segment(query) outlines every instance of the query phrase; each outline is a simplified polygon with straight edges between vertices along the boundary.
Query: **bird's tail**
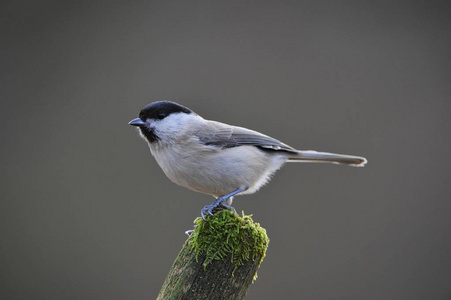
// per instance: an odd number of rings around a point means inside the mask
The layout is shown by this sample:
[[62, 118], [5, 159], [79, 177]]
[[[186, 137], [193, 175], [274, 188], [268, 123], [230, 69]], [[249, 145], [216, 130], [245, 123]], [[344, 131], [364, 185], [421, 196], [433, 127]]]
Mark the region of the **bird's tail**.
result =
[[307, 162], [328, 163], [341, 164], [358, 167], [363, 167], [367, 162], [366, 158], [357, 156], [330, 153], [324, 152], [320, 152], [308, 150], [299, 151], [296, 155], [288, 157], [288, 162]]

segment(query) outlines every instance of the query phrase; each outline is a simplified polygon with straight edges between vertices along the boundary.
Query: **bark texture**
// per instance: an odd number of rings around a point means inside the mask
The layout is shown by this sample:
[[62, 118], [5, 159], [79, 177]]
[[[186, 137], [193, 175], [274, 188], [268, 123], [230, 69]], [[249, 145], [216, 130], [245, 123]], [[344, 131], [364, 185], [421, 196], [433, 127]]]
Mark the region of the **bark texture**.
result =
[[174, 262], [157, 298], [159, 299], [244, 299], [251, 284], [256, 277], [256, 273], [265, 255], [266, 249], [269, 241], [264, 230], [248, 216], [241, 217], [226, 210], [217, 213], [214, 217], [208, 218], [206, 222], [198, 218], [195, 222], [197, 226], [184, 245]]

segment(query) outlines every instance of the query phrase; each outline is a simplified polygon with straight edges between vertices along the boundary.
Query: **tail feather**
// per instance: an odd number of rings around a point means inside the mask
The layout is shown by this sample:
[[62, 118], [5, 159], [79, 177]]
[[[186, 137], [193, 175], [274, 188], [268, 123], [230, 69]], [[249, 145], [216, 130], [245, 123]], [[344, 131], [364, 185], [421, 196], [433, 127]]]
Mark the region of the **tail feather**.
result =
[[288, 158], [288, 162], [307, 162], [328, 163], [341, 164], [358, 167], [363, 167], [367, 162], [366, 158], [363, 157], [347, 155], [331, 153], [324, 152], [320, 152], [309, 150], [305, 150], [303, 151], [299, 151], [296, 156], [291, 156]]

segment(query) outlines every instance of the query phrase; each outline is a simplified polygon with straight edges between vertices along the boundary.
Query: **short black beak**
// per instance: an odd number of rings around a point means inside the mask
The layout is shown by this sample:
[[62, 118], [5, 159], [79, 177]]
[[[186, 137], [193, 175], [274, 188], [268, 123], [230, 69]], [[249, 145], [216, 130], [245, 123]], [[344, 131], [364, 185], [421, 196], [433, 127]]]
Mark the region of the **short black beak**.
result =
[[134, 126], [143, 126], [145, 125], [145, 121], [144, 123], [140, 118], [137, 118], [132, 120], [127, 124]]

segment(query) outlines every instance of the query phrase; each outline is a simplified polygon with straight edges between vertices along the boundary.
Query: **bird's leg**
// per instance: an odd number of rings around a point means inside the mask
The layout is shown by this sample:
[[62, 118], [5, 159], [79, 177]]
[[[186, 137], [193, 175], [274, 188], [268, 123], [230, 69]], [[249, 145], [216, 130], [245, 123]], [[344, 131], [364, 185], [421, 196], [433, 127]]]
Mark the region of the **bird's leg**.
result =
[[230, 210], [234, 209], [231, 205], [233, 201], [233, 196], [231, 197], [227, 200], [220, 203], [219, 205], [229, 210]]
[[[210, 205], [205, 206], [201, 211], [201, 215], [203, 220], [205, 220], [205, 213], [207, 213], [212, 216], [214, 216], [213, 215], [212, 211], [219, 206], [225, 207], [226, 208], [230, 210], [234, 208], [224, 203], [230, 199], [235, 195], [244, 191], [248, 188], [246, 187], [241, 187], [237, 189], [230, 193], [217, 198], [214, 202]], [[228, 204], [231, 204], [231, 200], [230, 203]]]

